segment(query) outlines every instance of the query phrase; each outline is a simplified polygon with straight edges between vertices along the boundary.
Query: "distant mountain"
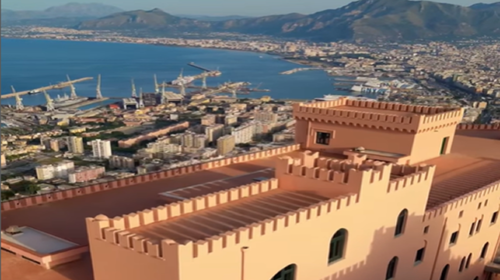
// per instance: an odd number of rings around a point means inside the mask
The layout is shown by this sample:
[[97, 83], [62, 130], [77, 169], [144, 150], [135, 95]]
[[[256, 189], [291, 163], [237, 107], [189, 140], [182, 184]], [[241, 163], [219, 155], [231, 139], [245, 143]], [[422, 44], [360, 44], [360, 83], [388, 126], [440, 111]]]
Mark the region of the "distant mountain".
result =
[[194, 19], [181, 18], [167, 13], [159, 9], [154, 9], [149, 11], [138, 10], [113, 14], [99, 19], [85, 21], [76, 26], [77, 29], [118, 30], [147, 30], [150, 32], [175, 32], [190, 31], [209, 30], [211, 26], [211, 23], [207, 21], [198, 21]]
[[[16, 11], [5, 9], [1, 9], [1, 18], [2, 22], [13, 22], [22, 23], [23, 21], [27, 21], [27, 23], [35, 23], [39, 20], [46, 20], [44, 22], [48, 23], [47, 19], [57, 19], [66, 18], [68, 22], [71, 19], [79, 19], [80, 22], [85, 19], [98, 18], [106, 16], [115, 13], [123, 12], [122, 9], [112, 6], [95, 3], [69, 3], [64, 5], [51, 7], [42, 11]], [[51, 25], [57, 25], [58, 20], [57, 20]]]
[[[108, 15], [97, 19], [85, 20], [73, 26], [78, 29], [126, 31], [130, 34], [135, 34], [143, 36], [163, 36], [188, 32], [205, 34], [211, 32], [228, 32], [257, 35], [265, 35], [284, 38], [304, 39], [315, 41], [361, 40], [368, 41], [392, 41], [426, 39], [448, 39], [483, 36], [500, 36], [500, 12], [497, 8], [500, 4], [478, 4], [468, 7], [424, 1], [396, 0], [359, 0], [340, 8], [321, 11], [310, 15], [296, 14], [276, 15], [251, 18], [244, 18], [218, 19], [194, 16], [175, 16], [158, 9], [148, 11], [140, 10], [114, 13], [110, 10], [107, 11]], [[11, 11], [5, 11], [6, 17], [12, 17]], [[28, 11], [24, 17], [34, 17]], [[2, 11], [2, 22], [3, 24], [4, 11]]]
[[100, 19], [82, 22], [77, 28], [82, 29], [130, 29], [153, 30], [157, 32], [211, 31], [269, 35], [279, 37], [296, 38], [320, 41], [355, 40], [392, 40], [441, 39], [480, 36], [500, 36], [500, 15], [494, 9], [481, 8], [481, 6], [469, 7], [425, 1], [395, 0], [360, 0], [337, 9], [326, 10], [309, 15], [295, 14], [280, 15], [220, 21], [211, 21], [182, 18], [168, 14], [158, 9], [150, 11], [134, 11], [115, 14]]
[[500, 2], [495, 2], [497, 3], [492, 3], [488, 4], [484, 3], [478, 3], [470, 6], [470, 8], [477, 10], [481, 10], [486, 11], [486, 10], [493, 11], [491, 10], [500, 11]]
[[214, 16], [194, 15], [182, 15], [178, 14], [180, 15], [175, 15], [175, 16], [183, 18], [194, 19], [204, 21], [224, 21], [238, 19], [245, 19], [250, 17], [234, 15], [224, 16]]

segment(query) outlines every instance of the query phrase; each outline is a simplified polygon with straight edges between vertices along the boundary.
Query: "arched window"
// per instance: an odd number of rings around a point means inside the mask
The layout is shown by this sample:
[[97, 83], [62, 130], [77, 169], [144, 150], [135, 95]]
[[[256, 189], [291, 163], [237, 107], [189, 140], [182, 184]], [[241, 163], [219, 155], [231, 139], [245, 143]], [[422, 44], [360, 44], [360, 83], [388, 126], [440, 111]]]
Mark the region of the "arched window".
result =
[[448, 263], [443, 269], [440, 277], [440, 280], [447, 280], [447, 277], [450, 265], [449, 267]]
[[466, 269], [469, 267], [472, 256], [472, 254], [469, 254], [467, 258], [467, 260], [465, 266]]
[[481, 251], [480, 258], [484, 259], [486, 256], [488, 249], [489, 243], [487, 243], [489, 242], [485, 243]]
[[403, 233], [404, 233], [404, 227], [405, 227], [408, 214], [408, 212], [405, 208], [404, 210], [402, 210], [398, 216], [395, 231], [395, 236], [397, 236]]
[[329, 253], [328, 258], [328, 262], [331, 263], [344, 257], [345, 248], [347, 236], [347, 230], [343, 229], [339, 229], [333, 236], [330, 242]]
[[398, 262], [398, 257], [393, 257], [389, 263], [387, 268], [386, 275], [386, 280], [389, 280], [395, 278], [396, 271]]
[[295, 264], [291, 264], [284, 268], [273, 276], [271, 279], [272, 280], [295, 280], [296, 266]]
[[459, 272], [462, 272], [464, 268], [466, 260], [466, 259], [467, 258], [463, 257], [460, 263], [459, 270]]

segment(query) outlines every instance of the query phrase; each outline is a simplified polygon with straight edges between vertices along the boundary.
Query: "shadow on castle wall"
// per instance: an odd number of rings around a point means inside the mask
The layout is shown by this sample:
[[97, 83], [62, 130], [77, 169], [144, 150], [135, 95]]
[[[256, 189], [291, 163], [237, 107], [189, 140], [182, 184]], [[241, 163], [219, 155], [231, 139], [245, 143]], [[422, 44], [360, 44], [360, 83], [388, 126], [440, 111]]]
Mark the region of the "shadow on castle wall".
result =
[[[364, 260], [354, 265], [323, 277], [317, 280], [332, 280], [391, 279], [387, 275], [391, 261], [397, 258], [394, 273], [394, 279], [415, 280], [474, 280], [477, 276], [479, 280], [487, 279], [482, 274], [485, 263], [478, 258], [481, 248], [470, 248], [472, 255], [469, 266], [460, 273], [459, 270], [463, 257], [453, 257], [450, 251], [450, 243], [451, 233], [443, 227], [444, 221], [441, 216], [439, 221], [433, 221], [434, 229], [428, 228], [428, 232], [424, 233], [424, 224], [421, 216], [408, 216], [404, 233], [400, 236], [395, 237], [395, 227], [382, 228], [374, 232], [370, 252]], [[363, 256], [356, 256], [356, 245], [355, 240], [349, 240], [347, 252], [355, 256], [346, 256], [352, 258], [363, 259]], [[418, 261], [417, 253], [421, 248], [425, 248], [421, 261]], [[468, 229], [462, 229], [463, 238], [466, 234]], [[460, 236], [456, 245], [460, 246]], [[330, 266], [335, 270], [335, 262]], [[364, 230], [361, 226], [356, 230]], [[494, 250], [492, 245], [489, 250]]]

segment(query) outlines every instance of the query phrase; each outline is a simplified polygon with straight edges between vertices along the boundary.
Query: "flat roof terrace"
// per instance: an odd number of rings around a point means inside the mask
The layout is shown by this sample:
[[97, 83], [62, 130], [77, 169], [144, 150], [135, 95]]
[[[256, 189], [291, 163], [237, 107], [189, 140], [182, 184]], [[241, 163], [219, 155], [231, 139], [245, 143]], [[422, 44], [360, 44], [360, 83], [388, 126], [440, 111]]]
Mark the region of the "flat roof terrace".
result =
[[190, 241], [198, 241], [256, 223], [271, 218], [315, 204], [330, 199], [308, 192], [296, 192], [277, 189], [265, 193], [231, 202], [177, 217], [171, 219], [132, 229], [128, 231], [149, 238], [154, 239], [159, 241], [163, 239], [171, 239], [180, 244], [185, 244]]
[[44, 255], [67, 249], [78, 246], [78, 244], [74, 243], [68, 241], [45, 233], [32, 228], [23, 226], [24, 227], [19, 227], [20, 233], [16, 234], [11, 234], [4, 232], [1, 233], [1, 239], [29, 250]]
[[427, 210], [466, 194], [474, 191], [500, 180], [500, 140], [494, 138], [499, 131], [489, 131], [471, 130], [469, 131], [457, 131], [450, 154], [423, 162], [429, 164], [434, 164], [437, 166], [427, 205]]

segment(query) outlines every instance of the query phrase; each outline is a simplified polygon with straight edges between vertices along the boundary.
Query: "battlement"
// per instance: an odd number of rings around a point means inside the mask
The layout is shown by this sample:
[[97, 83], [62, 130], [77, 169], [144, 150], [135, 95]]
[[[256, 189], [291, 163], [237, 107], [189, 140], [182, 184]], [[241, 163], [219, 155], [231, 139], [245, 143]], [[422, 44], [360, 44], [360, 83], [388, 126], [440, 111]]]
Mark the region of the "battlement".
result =
[[434, 175], [436, 167], [435, 165], [421, 165], [417, 166], [401, 165], [393, 165], [391, 172], [392, 178], [389, 184], [388, 193], [393, 192], [406, 187], [418, 184], [424, 182], [428, 182], [433, 180]]
[[194, 258], [205, 256], [217, 250], [229, 248], [236, 248], [240, 249], [242, 245], [248, 244], [252, 240], [256, 239], [262, 236], [269, 235], [275, 232], [287, 229], [302, 223], [344, 210], [348, 207], [358, 202], [358, 194], [349, 194], [349, 195], [327, 200], [281, 215], [258, 222], [246, 227], [241, 227], [235, 230], [231, 231], [203, 240], [195, 242], [190, 242], [184, 245], [188, 248]]
[[276, 177], [280, 178], [284, 175], [288, 175], [326, 182], [330, 182], [347, 185], [353, 185], [359, 187], [365, 184], [371, 184], [385, 180], [388, 182], [390, 177], [391, 171], [393, 167], [392, 164], [369, 160], [359, 163], [349, 160], [341, 160], [319, 157], [319, 153], [314, 153], [310, 151], [306, 151], [300, 154], [300, 158], [292, 158], [288, 156], [280, 157], [276, 165]]
[[445, 214], [454, 210], [462, 208], [471, 203], [476, 203], [480, 200], [490, 196], [497, 200], [498, 195], [500, 192], [500, 181], [495, 181], [497, 182], [492, 183], [472, 192], [466, 194], [443, 204], [426, 211], [423, 221], [427, 221], [435, 218], [444, 216]]
[[373, 188], [372, 185], [377, 185], [382, 186], [384, 191], [388, 193], [396, 191], [413, 185], [417, 185], [423, 182], [431, 182], [436, 168], [434, 165], [422, 165], [418, 166], [400, 165], [378, 161], [368, 160], [353, 161], [351, 160], [339, 160], [319, 157], [319, 153], [313, 153], [309, 151], [305, 151], [297, 158], [292, 158], [288, 156], [279, 158], [277, 164], [275, 177], [279, 179], [280, 188], [305, 191], [313, 191], [318, 192], [328, 197], [333, 197], [347, 193], [361, 193], [364, 191], [372, 191], [380, 188]]
[[457, 130], [500, 130], [500, 123], [495, 123], [497, 124], [460, 124], [457, 126]]
[[383, 102], [359, 100], [349, 100], [345, 98], [331, 101], [317, 102], [307, 104], [301, 103], [294, 104], [294, 114], [295, 118], [309, 121], [374, 128], [377, 129], [385, 129], [413, 133], [429, 131], [429, 130], [457, 124], [462, 119], [463, 109], [456, 109], [437, 107], [409, 105], [396, 103]]
[[99, 215], [94, 218], [87, 218], [87, 228], [90, 236], [129, 249], [146, 254], [153, 257], [166, 259], [170, 252], [177, 246], [182, 245], [170, 239], [158, 240], [147, 238], [139, 234], [132, 233], [131, 230], [137, 228], [159, 222], [164, 222], [177, 217], [217, 206], [223, 204], [264, 193], [278, 188], [277, 178], [264, 181], [258, 182], [222, 191], [201, 196], [138, 212], [129, 214], [111, 219], [103, 215]]

